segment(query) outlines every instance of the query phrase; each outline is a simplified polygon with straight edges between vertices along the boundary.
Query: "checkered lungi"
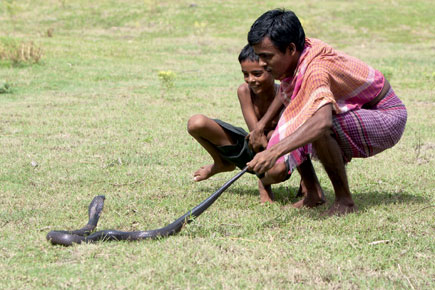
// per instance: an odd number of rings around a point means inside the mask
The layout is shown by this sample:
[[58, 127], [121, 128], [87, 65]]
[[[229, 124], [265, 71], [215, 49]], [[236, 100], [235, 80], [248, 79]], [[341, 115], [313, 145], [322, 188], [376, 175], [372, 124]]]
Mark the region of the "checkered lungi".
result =
[[[366, 158], [374, 155], [394, 146], [400, 139], [404, 131], [407, 118], [407, 112], [404, 105], [391, 88], [390, 88], [385, 97], [377, 104], [373, 107], [368, 109], [357, 109], [333, 116], [333, 127], [334, 137], [337, 141], [341, 149], [345, 163], [349, 162], [353, 158]], [[292, 171], [304, 161], [309, 154], [316, 155], [310, 143], [295, 150], [286, 156], [285, 161], [290, 172]]]

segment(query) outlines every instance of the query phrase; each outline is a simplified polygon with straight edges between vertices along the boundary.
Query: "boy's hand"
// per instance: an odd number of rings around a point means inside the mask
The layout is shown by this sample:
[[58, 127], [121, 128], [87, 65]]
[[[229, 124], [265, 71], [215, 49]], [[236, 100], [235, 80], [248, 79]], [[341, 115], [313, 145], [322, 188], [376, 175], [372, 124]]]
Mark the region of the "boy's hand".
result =
[[256, 129], [252, 131], [246, 136], [246, 138], [249, 142], [249, 146], [251, 147], [253, 151], [257, 153], [264, 150], [267, 146], [268, 142], [263, 130], [258, 130]]

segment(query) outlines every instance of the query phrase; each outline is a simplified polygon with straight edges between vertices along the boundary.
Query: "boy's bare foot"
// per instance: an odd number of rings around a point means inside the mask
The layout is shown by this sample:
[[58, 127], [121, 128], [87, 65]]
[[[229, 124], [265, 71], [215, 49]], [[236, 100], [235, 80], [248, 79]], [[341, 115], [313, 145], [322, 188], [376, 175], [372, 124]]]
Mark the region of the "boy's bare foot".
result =
[[198, 182], [207, 179], [212, 176], [216, 174], [221, 172], [232, 171], [236, 168], [234, 164], [223, 165], [219, 166], [214, 163], [204, 166], [203, 166], [194, 173], [194, 181]]
[[264, 185], [261, 180], [258, 180], [258, 184], [260, 196], [260, 201], [262, 204], [267, 202], [272, 203], [274, 198], [273, 193], [271, 187], [271, 185]]
[[340, 216], [351, 213], [357, 211], [357, 208], [353, 202], [354, 201], [338, 201], [336, 200], [329, 209], [322, 214], [324, 216], [332, 216], [337, 215], [335, 216]]

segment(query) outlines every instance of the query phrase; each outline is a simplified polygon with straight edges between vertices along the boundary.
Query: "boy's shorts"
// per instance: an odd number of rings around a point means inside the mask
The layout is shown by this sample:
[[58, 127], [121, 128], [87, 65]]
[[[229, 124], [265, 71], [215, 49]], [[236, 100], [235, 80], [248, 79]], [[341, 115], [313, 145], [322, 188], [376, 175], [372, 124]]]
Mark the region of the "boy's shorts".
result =
[[219, 146], [215, 146], [219, 152], [221, 157], [237, 166], [238, 168], [243, 169], [246, 165], [246, 163], [250, 161], [254, 158], [255, 154], [249, 146], [248, 141], [245, 139], [248, 134], [243, 128], [234, 126], [218, 119], [213, 119], [216, 123], [222, 127], [225, 131], [231, 135], [231, 137], [235, 143], [235, 145]]

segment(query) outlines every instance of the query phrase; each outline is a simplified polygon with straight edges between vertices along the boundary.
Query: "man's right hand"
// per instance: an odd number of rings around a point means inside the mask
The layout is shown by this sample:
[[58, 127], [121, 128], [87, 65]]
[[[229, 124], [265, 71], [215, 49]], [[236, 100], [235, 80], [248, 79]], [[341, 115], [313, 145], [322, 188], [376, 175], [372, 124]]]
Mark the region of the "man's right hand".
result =
[[248, 167], [248, 171], [253, 171], [258, 174], [262, 174], [274, 166], [278, 158], [274, 152], [273, 147], [269, 148], [269, 149], [256, 154], [252, 160], [246, 164]]

